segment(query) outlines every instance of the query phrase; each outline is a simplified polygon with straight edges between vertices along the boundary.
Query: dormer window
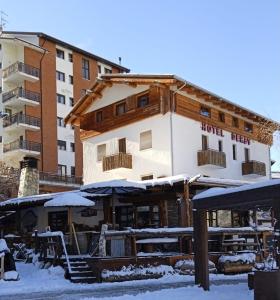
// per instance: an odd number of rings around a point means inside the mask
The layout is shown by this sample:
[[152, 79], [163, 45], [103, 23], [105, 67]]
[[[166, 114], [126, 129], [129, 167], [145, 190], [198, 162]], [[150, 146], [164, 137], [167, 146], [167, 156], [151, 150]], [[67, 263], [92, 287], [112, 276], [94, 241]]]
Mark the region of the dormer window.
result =
[[127, 103], [123, 102], [116, 105], [116, 115], [119, 116], [125, 113], [126, 111], [126, 104]]
[[137, 98], [137, 107], [140, 108], [147, 106], [149, 103], [149, 95], [147, 94], [143, 94], [145, 95], [142, 95], [138, 97]]
[[211, 116], [211, 112], [210, 108], [209, 108], [205, 106], [201, 106], [200, 111], [200, 113], [202, 116], [210, 118]]
[[98, 111], [96, 114], [96, 122], [98, 123], [102, 122], [103, 118], [103, 112], [102, 111]]
[[240, 127], [239, 126], [239, 122], [238, 118], [234, 117], [232, 119], [232, 126], [236, 128]]
[[253, 133], [253, 125], [250, 123], [245, 122], [244, 125], [244, 129], [246, 132]]

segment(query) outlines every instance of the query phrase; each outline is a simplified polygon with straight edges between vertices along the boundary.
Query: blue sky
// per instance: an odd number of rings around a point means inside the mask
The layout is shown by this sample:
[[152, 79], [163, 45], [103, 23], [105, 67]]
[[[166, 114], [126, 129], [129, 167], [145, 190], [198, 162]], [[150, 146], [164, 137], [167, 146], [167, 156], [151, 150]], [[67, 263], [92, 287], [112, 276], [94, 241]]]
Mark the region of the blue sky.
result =
[[[32, 0], [27, 1], [1, 0], [0, 8], [9, 15], [6, 30], [31, 31], [41, 31], [74, 44], [116, 62], [121, 55], [123, 65], [138, 73], [173, 73], [246, 107], [280, 122], [280, 1], [276, 0], [265, 1], [255, 0], [145, 0], [138, 1], [126, 0], [108, 0], [104, 1], [88, 0], [75, 1], [71, 0], [50, 1]], [[280, 161], [280, 147], [273, 147], [272, 156]]]

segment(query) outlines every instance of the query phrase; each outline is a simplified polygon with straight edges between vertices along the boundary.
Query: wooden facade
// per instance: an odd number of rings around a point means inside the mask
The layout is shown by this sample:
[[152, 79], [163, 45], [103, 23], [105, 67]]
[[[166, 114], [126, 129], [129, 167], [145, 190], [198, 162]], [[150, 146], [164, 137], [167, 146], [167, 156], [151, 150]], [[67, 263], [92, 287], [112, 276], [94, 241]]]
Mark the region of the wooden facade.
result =
[[206, 149], [208, 150], [202, 150], [197, 152], [197, 158], [198, 166], [209, 165], [224, 168], [226, 167], [226, 153], [211, 149]]
[[246, 161], [242, 163], [242, 175], [253, 175], [266, 176], [266, 167], [265, 163], [253, 160], [249, 160], [251, 161]]
[[119, 168], [125, 168], [132, 169], [132, 155], [127, 153], [119, 153], [103, 157], [102, 162], [103, 171], [108, 171]]

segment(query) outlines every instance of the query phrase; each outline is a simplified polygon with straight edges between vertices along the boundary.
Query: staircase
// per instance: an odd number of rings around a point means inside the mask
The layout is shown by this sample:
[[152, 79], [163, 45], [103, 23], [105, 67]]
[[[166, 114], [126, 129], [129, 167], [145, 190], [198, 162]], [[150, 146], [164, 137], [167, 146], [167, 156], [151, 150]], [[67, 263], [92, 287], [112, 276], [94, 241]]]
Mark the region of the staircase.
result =
[[71, 282], [76, 283], [92, 283], [97, 282], [96, 276], [95, 275], [89, 266], [86, 261], [81, 258], [77, 258], [73, 259], [74, 258], [69, 258], [70, 270], [69, 272], [68, 262], [64, 262], [64, 268], [66, 272], [66, 278], [70, 280]]

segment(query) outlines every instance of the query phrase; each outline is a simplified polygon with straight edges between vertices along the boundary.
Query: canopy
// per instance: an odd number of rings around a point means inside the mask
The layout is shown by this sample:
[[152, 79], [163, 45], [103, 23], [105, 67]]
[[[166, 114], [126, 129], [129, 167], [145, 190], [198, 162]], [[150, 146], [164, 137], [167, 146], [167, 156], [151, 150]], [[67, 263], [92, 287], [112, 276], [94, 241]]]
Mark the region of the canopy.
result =
[[70, 193], [64, 193], [53, 198], [53, 199], [46, 202], [45, 201], [44, 207], [85, 207], [94, 206], [95, 204], [95, 202], [87, 199], [76, 193], [72, 193], [68, 192]]

